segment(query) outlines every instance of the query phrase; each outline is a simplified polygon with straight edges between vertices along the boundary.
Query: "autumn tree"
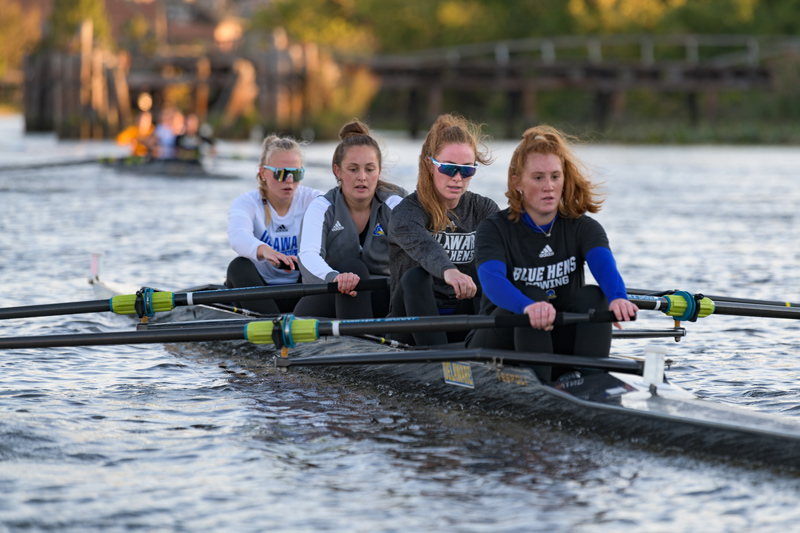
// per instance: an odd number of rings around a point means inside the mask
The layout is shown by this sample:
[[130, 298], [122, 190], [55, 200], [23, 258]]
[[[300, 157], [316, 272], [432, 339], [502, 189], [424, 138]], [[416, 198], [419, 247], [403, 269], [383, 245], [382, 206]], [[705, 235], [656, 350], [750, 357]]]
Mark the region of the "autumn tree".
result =
[[32, 50], [40, 39], [40, 13], [36, 10], [25, 13], [17, 2], [10, 0], [0, 0], [0, 42], [0, 79], [6, 76], [8, 72], [18, 70], [21, 66], [24, 55]]

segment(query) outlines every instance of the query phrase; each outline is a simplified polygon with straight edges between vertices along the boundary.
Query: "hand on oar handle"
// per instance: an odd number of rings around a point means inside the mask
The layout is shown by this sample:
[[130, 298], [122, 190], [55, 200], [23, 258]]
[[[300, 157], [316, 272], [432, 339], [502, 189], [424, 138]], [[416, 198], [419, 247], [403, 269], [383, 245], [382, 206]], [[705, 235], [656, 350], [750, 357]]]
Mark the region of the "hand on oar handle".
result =
[[541, 329], [547, 331], [553, 330], [554, 326], [554, 321], [556, 317], [556, 311], [554, 306], [547, 302], [541, 301], [543, 302], [535, 302], [526, 306], [523, 311], [529, 318], [531, 327], [535, 329]]
[[619, 298], [612, 301], [609, 305], [609, 310], [614, 313], [617, 319], [613, 324], [616, 328], [621, 329], [620, 321], [628, 321], [635, 319], [638, 308], [635, 304], [624, 298]]
[[353, 297], [357, 295], [355, 288], [361, 279], [356, 273], [341, 273], [332, 280], [338, 284], [338, 289], [340, 293], [347, 294]]

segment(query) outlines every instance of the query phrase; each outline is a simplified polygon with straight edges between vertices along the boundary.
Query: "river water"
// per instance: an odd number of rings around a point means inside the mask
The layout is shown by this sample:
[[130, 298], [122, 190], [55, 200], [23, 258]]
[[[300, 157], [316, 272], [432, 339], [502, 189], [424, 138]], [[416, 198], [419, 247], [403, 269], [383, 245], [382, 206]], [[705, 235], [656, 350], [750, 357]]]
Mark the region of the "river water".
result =
[[[412, 399], [383, 390], [309, 378], [305, 373], [276, 374], [265, 362], [224, 347], [185, 344], [10, 350], [0, 353], [0, 531], [110, 531], [134, 529], [165, 531], [601, 531], [787, 531], [798, 527], [800, 476], [794, 471], [692, 457], [542, 427], [528, 420]], [[95, 299], [88, 282], [91, 253], [103, 252], [104, 278], [133, 285], [175, 288], [222, 281], [227, 264], [234, 256], [227, 243], [226, 218], [229, 202], [255, 185], [257, 143], [221, 143], [222, 158], [214, 167], [239, 179], [192, 181], [116, 173], [97, 164], [68, 166], [57, 162], [121, 154], [112, 143], [60, 143], [50, 135], [25, 136], [19, 116], [0, 118], [0, 166], [54, 163], [54, 167], [0, 172], [0, 307]], [[683, 290], [748, 298], [799, 301], [800, 150], [781, 147], [632, 147], [597, 145], [580, 148], [578, 153], [604, 182], [608, 200], [597, 217], [605, 227], [628, 287]], [[641, 354], [646, 344], [665, 344], [675, 362], [669, 378], [702, 397], [787, 418], [800, 418], [800, 326], [789, 320], [712, 316], [687, 326], [690, 334], [681, 341], [614, 341], [618, 353]], [[131, 319], [105, 314], [2, 321], [0, 336], [82, 333], [131, 329]], [[412, 190], [419, 142], [385, 134], [387, 178]], [[480, 170], [471, 187], [504, 205], [505, 167], [515, 143], [494, 142], [496, 164]], [[307, 148], [308, 184], [325, 190], [334, 184], [328, 167], [333, 144], [316, 142]], [[636, 327], [670, 327], [670, 318], [644, 311]]]

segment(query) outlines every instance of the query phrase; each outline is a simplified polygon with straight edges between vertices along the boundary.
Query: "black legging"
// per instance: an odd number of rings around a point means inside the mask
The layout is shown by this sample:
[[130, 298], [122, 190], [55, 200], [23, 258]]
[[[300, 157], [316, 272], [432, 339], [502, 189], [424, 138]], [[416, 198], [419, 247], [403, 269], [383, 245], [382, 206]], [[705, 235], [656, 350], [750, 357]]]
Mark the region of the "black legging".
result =
[[[533, 352], [594, 357], [608, 357], [612, 335], [610, 323], [599, 323], [583, 322], [578, 324], [556, 327], [550, 332], [529, 327], [482, 329], [476, 330], [467, 345], [471, 348], [482, 347]], [[563, 312], [587, 313], [590, 309], [608, 310], [608, 301], [598, 286], [594, 285], [583, 286], [568, 302], [555, 303], [556, 311]], [[512, 314], [504, 309], [498, 308], [491, 314], [495, 316]], [[547, 300], [543, 290], [540, 294], [533, 295], [533, 299], [537, 301]], [[553, 368], [555, 377], [564, 369]], [[550, 378], [542, 374], [537, 367], [537, 373], [546, 380]]]
[[[229, 288], [243, 288], [268, 286], [250, 259], [239, 256], [230, 263], [227, 270], [227, 277], [226, 286]], [[260, 313], [267, 315], [278, 315], [292, 312], [300, 298], [286, 298], [284, 299], [274, 299], [254, 300], [241, 303], [235, 301], [234, 305]]]
[[[401, 278], [392, 297], [390, 316], [395, 317], [418, 316], [436, 316], [440, 315], [433, 288], [433, 276], [422, 267], [415, 267], [406, 271]], [[398, 333], [390, 335], [391, 339], [417, 346], [432, 346], [465, 341], [467, 332], [439, 332]], [[475, 297], [458, 301], [452, 314], [476, 314], [480, 297], [480, 290]]]
[[[342, 293], [305, 296], [301, 298], [295, 308], [295, 315], [344, 319], [379, 318], [385, 317], [388, 311], [388, 288], [383, 290], [361, 291], [354, 297]], [[358, 275], [361, 280], [369, 280], [371, 276], [369, 270], [361, 260], [350, 258], [341, 261], [332, 267], [339, 272], [349, 272]]]

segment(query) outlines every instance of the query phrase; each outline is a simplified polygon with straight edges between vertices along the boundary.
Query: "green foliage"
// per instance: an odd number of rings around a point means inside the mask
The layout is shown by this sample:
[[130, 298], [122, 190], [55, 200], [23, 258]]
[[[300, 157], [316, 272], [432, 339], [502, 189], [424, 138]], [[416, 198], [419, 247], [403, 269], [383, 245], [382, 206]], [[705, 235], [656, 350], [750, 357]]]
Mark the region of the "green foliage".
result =
[[80, 42], [79, 29], [84, 20], [91, 20], [93, 24], [93, 37], [96, 45], [108, 48], [112, 45], [110, 33], [110, 27], [106, 13], [104, 0], [54, 0], [54, 7], [49, 21], [50, 31], [43, 43], [46, 49], [54, 49], [72, 52], [80, 50]]
[[361, 9], [355, 0], [316, 0], [292, 1], [278, 0], [268, 4], [266, 8], [255, 15], [251, 22], [251, 28], [257, 31], [272, 30], [283, 27], [292, 41], [312, 42], [333, 47], [341, 51], [374, 51], [375, 41], [368, 20], [362, 16]]
[[122, 30], [122, 34], [119, 38], [119, 43], [120, 47], [134, 55], [140, 54], [147, 56], [154, 56], [157, 50], [158, 44], [155, 32], [155, 21], [150, 21], [141, 14], [137, 14], [126, 22]]
[[567, 3], [562, 0], [529, 0], [507, 1], [485, 0], [329, 0], [275, 0], [252, 19], [251, 32], [284, 28], [291, 40], [325, 44], [340, 51], [390, 53], [497, 40], [502, 40], [571, 33], [574, 29], [574, 22], [566, 9]]

